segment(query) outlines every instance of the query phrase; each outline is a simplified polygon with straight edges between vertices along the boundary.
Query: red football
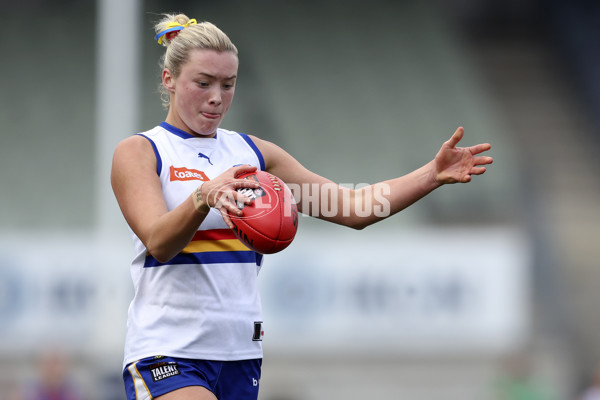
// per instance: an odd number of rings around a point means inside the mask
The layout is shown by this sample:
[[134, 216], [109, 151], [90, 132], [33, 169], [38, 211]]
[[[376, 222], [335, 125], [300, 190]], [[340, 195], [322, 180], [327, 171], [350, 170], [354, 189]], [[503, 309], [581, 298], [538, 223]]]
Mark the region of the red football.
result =
[[269, 254], [279, 252], [288, 246], [293, 240], [297, 231], [298, 223], [298, 212], [294, 198], [288, 186], [281, 180], [275, 176], [264, 171], [258, 171], [237, 176], [240, 179], [254, 179], [260, 183], [260, 189], [243, 188], [237, 190], [254, 201], [250, 205], [239, 204], [243, 212], [243, 216], [230, 215], [231, 220], [235, 227], [234, 231], [237, 237], [247, 246], [258, 253]]

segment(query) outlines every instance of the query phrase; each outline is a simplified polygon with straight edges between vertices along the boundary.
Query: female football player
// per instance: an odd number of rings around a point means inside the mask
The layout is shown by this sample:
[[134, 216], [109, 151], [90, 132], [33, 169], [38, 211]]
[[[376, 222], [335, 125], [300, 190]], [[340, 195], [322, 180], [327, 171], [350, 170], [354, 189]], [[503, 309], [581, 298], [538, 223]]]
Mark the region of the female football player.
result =
[[[456, 147], [465, 132], [459, 127], [429, 163], [406, 175], [356, 190], [341, 187], [309, 170], [276, 144], [261, 139], [219, 128], [233, 101], [238, 72], [238, 51], [228, 37], [212, 23], [199, 22], [184, 15], [166, 15], [156, 26], [156, 41], [166, 47], [162, 77], [163, 100], [168, 110], [165, 120], [153, 129], [124, 139], [115, 150], [111, 177], [113, 189], [123, 214], [132, 232], [136, 251], [130, 270], [136, 292], [129, 308], [125, 348], [124, 375], [128, 399], [182, 400], [186, 399], [257, 400], [262, 354], [262, 315], [256, 280], [263, 256], [245, 247], [233, 234], [229, 213], [242, 215], [235, 202], [251, 202], [235, 189], [258, 188], [258, 182], [235, 178], [243, 173], [264, 169], [285, 182], [312, 193], [296, 193], [299, 211], [341, 225], [361, 229], [402, 210], [444, 184], [470, 182], [472, 175], [483, 174], [493, 158], [479, 154], [490, 149], [489, 143], [468, 147]], [[317, 205], [300, 201], [303, 195], [327, 201], [327, 210], [338, 209], [338, 213], [321, 214]], [[343, 207], [341, 203], [370, 205], [373, 212], [356, 212], [354, 207]], [[325, 187], [332, 196], [320, 196]]]

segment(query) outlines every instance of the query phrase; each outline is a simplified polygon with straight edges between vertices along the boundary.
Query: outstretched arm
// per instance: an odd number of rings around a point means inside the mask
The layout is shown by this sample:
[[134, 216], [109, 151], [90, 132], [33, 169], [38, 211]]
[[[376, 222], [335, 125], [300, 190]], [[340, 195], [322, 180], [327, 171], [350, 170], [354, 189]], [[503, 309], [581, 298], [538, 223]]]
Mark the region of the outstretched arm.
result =
[[483, 174], [486, 169], [484, 165], [492, 163], [493, 159], [487, 156], [477, 156], [491, 148], [490, 144], [481, 144], [470, 147], [457, 147], [464, 134], [464, 130], [461, 126], [454, 133], [450, 139], [444, 143], [433, 160], [422, 167], [406, 175], [358, 189], [344, 188], [325, 178], [308, 170], [284, 150], [269, 142], [252, 137], [264, 156], [267, 170], [280, 178], [294, 189], [299, 210], [303, 213], [325, 220], [357, 229], [360, 229], [393, 215], [409, 206], [444, 184], [470, 181], [472, 176]]

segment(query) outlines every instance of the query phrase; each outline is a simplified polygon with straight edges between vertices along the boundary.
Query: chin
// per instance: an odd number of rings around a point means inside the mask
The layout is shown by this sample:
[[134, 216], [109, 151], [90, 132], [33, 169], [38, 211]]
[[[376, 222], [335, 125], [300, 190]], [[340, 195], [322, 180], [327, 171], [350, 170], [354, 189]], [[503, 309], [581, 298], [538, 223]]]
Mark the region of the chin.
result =
[[195, 130], [199, 136], [214, 136], [220, 124], [220, 119], [218, 122], [210, 123], [209, 124], [205, 123], [198, 124], [197, 128], [199, 129]]
[[212, 131], [204, 131], [196, 132], [197, 135], [203, 137], [207, 137], [214, 136], [216, 134], [216, 130]]
[[193, 129], [193, 130], [197, 135], [205, 137], [208, 136], [214, 136], [216, 133], [218, 126], [214, 127], [205, 127], [199, 126], [201, 127], [196, 127], [199, 129]]

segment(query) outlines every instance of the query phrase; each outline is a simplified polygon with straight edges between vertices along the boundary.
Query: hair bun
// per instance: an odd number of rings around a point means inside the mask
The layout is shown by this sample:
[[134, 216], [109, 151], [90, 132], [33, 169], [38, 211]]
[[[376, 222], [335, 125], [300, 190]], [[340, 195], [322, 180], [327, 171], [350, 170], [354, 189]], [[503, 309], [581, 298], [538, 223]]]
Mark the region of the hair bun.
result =
[[180, 31], [188, 27], [188, 26], [197, 24], [196, 19], [190, 19], [184, 14], [180, 14], [176, 15], [172, 14], [164, 14], [164, 16], [155, 26], [156, 35], [154, 39], [161, 45], [168, 46], [173, 39], [178, 35]]

